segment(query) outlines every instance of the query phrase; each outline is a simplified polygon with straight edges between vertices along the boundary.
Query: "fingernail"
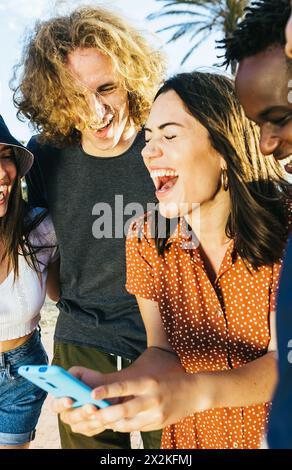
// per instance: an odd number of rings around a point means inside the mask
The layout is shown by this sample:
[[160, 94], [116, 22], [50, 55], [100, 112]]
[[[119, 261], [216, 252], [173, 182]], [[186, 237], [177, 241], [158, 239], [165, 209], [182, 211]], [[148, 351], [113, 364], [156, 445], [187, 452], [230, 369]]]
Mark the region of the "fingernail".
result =
[[99, 388], [95, 389], [92, 393], [93, 399], [97, 399], [101, 397], [102, 395], [102, 388]]

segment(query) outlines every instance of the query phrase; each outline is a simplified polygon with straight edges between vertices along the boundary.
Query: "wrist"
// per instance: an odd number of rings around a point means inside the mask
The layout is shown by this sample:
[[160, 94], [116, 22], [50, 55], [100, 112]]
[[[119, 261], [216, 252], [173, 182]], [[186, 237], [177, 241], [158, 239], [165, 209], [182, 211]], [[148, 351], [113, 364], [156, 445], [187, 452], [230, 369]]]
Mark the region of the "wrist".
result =
[[189, 374], [189, 387], [191, 395], [191, 400], [190, 402], [193, 410], [192, 413], [196, 413], [200, 412], [205, 411], [214, 407], [215, 399], [215, 392], [212, 381], [210, 379], [210, 373], [201, 373]]

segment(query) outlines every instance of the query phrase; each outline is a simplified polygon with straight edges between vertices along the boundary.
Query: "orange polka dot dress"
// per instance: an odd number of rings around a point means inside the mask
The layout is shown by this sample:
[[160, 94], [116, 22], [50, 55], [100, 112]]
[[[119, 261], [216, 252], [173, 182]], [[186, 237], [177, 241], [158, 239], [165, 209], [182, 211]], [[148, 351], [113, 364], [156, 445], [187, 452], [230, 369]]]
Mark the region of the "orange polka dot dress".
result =
[[[178, 355], [185, 370], [191, 374], [204, 371], [221, 371], [234, 369], [266, 355], [270, 339], [269, 317], [274, 305], [280, 267], [280, 263], [272, 266], [265, 266], [256, 271], [249, 265], [249, 270], [235, 249], [233, 240], [229, 244], [215, 283], [211, 284], [195, 241], [191, 241], [185, 232], [185, 223], [181, 222], [169, 240], [169, 247], [162, 257], [158, 255], [154, 239], [150, 233], [150, 219], [144, 224], [134, 223], [127, 238], [127, 282], [126, 287], [129, 293], [158, 302], [163, 323], [171, 345]], [[169, 449], [226, 449], [235, 448], [250, 449], [259, 448], [267, 423], [271, 403], [263, 403], [256, 406], [236, 407], [211, 409], [189, 416], [178, 423], [168, 427], [163, 431], [162, 448]]]

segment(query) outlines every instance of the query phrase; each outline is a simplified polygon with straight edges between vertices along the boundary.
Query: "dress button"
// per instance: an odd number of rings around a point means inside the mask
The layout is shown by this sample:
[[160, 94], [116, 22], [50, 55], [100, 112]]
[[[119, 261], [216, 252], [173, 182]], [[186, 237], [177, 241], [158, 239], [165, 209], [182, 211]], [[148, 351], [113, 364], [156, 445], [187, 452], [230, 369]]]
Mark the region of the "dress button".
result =
[[234, 448], [238, 448], [238, 443], [236, 442], [234, 442], [233, 445]]

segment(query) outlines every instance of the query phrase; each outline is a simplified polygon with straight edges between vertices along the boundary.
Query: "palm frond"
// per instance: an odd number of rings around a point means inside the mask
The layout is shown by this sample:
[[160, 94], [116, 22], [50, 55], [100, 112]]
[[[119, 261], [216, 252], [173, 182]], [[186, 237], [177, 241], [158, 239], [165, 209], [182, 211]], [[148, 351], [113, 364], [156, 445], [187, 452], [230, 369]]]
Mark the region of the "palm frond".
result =
[[179, 23], [167, 26], [157, 30], [158, 33], [176, 28], [180, 29], [183, 28], [184, 28], [186, 33], [187, 33], [192, 29], [197, 26], [202, 25], [206, 25], [206, 22], [198, 21], [194, 22], [191, 22], [187, 23], [185, 22], [183, 23]]
[[[174, 24], [161, 28], [156, 32], [161, 32], [176, 29], [175, 33], [171, 37], [166, 43], [176, 41], [183, 36], [189, 34], [191, 35], [190, 40], [192, 43], [198, 36], [198, 39], [184, 57], [181, 63], [182, 65], [187, 60], [197, 47], [199, 47], [207, 38], [210, 33], [221, 31], [225, 37], [232, 33], [236, 27], [238, 22], [244, 16], [244, 10], [250, 2], [250, 0], [155, 0], [163, 4], [162, 8], [157, 12], [152, 13], [146, 17], [151, 20], [163, 17], [175, 17], [185, 15], [188, 21]], [[186, 10], [186, 6], [191, 8]]]
[[169, 10], [164, 12], [153, 13], [147, 16], [147, 19], [154, 19], [162, 16], [177, 15], [182, 15], [201, 16], [209, 17], [210, 15], [210, 13], [206, 14], [200, 12], [196, 12], [187, 10]]
[[164, 4], [163, 7], [173, 6], [174, 5], [189, 5], [204, 6], [207, 4], [214, 4], [212, 5], [219, 4], [224, 4], [226, 0], [155, 0], [158, 2], [165, 2], [165, 6]]
[[206, 31], [204, 35], [199, 39], [198, 40], [191, 48], [183, 58], [181, 62], [181, 65], [183, 65], [186, 61], [189, 58], [196, 48], [198, 48], [206, 39], [209, 36], [210, 32], [210, 27], [206, 25], [198, 29], [197, 32], [197, 36], [199, 36], [205, 31]]
[[161, 29], [156, 32], [160, 32], [173, 29], [173, 28], [177, 28], [177, 30], [169, 40], [167, 40], [167, 45], [168, 43], [177, 41], [182, 35], [190, 34], [193, 29], [200, 24], [204, 25], [205, 27], [205, 24], [201, 22], [196, 22], [196, 24], [190, 23], [184, 23], [176, 25], [171, 25]]
[[206, 33], [200, 40], [196, 42], [194, 46], [192, 46], [192, 47], [183, 58], [181, 61], [180, 65], [184, 65], [184, 64], [192, 54], [196, 48], [197, 48], [205, 41], [209, 34], [210, 33]]

